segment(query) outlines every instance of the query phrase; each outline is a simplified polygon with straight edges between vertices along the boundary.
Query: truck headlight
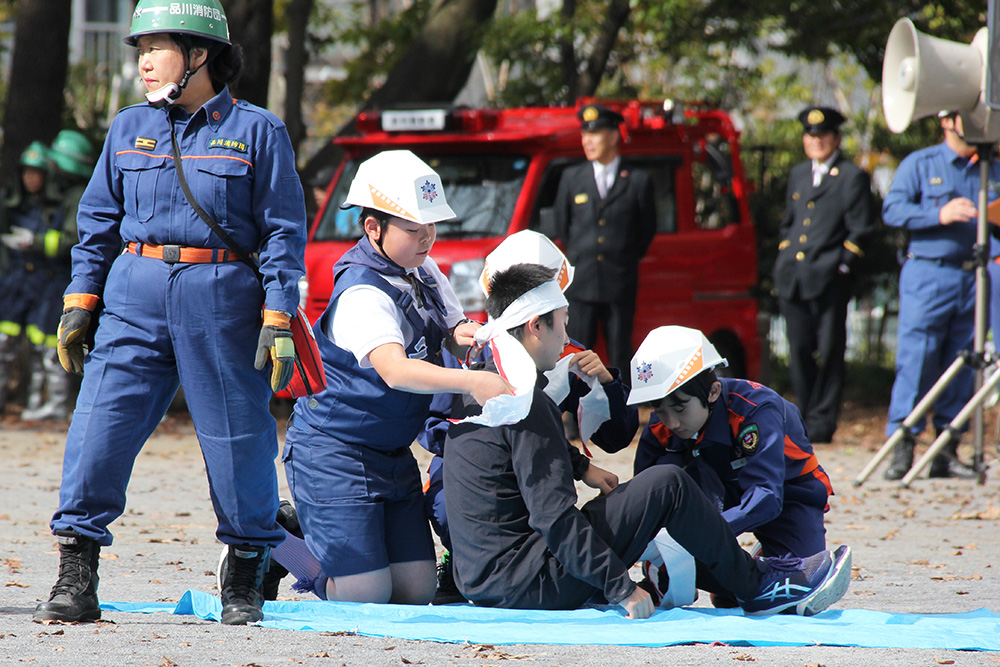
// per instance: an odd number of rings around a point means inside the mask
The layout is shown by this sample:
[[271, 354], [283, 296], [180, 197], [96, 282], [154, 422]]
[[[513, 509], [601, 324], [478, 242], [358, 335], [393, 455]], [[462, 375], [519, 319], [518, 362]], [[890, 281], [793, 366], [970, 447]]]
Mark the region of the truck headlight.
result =
[[484, 311], [486, 298], [479, 285], [479, 278], [485, 265], [485, 259], [480, 258], [471, 260], [456, 262], [452, 264], [449, 276], [449, 281], [458, 299], [463, 311], [467, 313]]

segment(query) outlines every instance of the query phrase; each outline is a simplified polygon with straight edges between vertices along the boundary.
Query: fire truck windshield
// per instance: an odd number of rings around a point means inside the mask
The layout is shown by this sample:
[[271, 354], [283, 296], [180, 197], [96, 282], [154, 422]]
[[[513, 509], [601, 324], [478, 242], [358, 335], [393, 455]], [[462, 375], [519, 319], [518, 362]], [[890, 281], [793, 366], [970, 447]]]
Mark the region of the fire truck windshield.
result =
[[[437, 223], [437, 238], [487, 238], [505, 235], [510, 225], [515, 205], [524, 183], [530, 159], [523, 155], [501, 154], [431, 154], [414, 151], [441, 176], [447, 201], [458, 217]], [[357, 222], [359, 211], [357, 207], [341, 209], [338, 204], [344, 201], [359, 164], [369, 156], [357, 156], [346, 163], [314, 236], [314, 241], [345, 241], [359, 238], [361, 234]]]

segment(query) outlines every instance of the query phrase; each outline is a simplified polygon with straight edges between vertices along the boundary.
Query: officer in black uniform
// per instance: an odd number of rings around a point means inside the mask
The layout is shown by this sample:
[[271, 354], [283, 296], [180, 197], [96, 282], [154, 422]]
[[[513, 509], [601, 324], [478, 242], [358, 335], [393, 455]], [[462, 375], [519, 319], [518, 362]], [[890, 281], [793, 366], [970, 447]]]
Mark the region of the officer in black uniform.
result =
[[587, 348], [593, 348], [597, 338], [598, 324], [602, 323], [609, 367], [628, 368], [632, 354], [631, 340], [638, 284], [638, 266], [656, 232], [656, 217], [652, 183], [648, 173], [622, 163], [618, 150], [621, 139], [619, 125], [625, 121], [619, 113], [591, 103], [580, 110], [582, 143], [587, 162], [566, 169], [561, 178], [554, 205], [557, 234], [563, 244], [570, 263], [576, 267], [576, 278], [566, 293], [573, 316], [569, 324], [569, 335]]
[[803, 126], [803, 146], [809, 160], [794, 166], [789, 177], [785, 216], [780, 225], [778, 253], [773, 274], [781, 312], [785, 319], [790, 348], [789, 365], [791, 383], [813, 443], [830, 442], [836, 428], [843, 384], [847, 305], [850, 298], [853, 267], [862, 255], [862, 244], [875, 229], [875, 206], [868, 174], [842, 155], [839, 149], [841, 138], [839, 127], [846, 119], [835, 109], [811, 106], [802, 111], [798, 118]]

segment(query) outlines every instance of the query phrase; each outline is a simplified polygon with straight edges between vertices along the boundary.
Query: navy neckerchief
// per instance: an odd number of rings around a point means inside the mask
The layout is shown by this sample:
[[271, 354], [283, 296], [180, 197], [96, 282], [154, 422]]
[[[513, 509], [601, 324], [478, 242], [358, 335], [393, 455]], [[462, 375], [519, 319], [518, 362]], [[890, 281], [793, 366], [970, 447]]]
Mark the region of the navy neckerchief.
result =
[[376, 250], [366, 236], [359, 239], [358, 243], [346, 252], [334, 266], [334, 280], [344, 270], [353, 266], [357, 266], [372, 269], [383, 275], [403, 278], [413, 287], [414, 297], [418, 307], [426, 310], [434, 322], [446, 332], [450, 329], [446, 324], [447, 311], [435, 279], [421, 267], [414, 272], [409, 272]]

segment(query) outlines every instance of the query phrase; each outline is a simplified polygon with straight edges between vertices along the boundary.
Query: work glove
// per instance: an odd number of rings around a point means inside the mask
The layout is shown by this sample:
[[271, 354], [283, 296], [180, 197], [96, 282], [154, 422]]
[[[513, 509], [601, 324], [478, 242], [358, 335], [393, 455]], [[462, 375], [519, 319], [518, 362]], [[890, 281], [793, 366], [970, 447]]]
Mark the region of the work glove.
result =
[[58, 328], [57, 354], [62, 367], [68, 372], [78, 375], [83, 375], [85, 352], [84, 345], [90, 325], [93, 310], [96, 306], [99, 297], [88, 294], [69, 294], [64, 297], [64, 309]]
[[34, 234], [28, 229], [16, 226], [11, 226], [9, 233], [4, 234], [0, 234], [0, 241], [9, 248], [15, 250], [23, 250], [29, 247], [34, 242]]
[[262, 327], [259, 338], [254, 367], [258, 370], [263, 370], [269, 358], [272, 363], [272, 370], [270, 380], [271, 387], [274, 392], [278, 392], [284, 389], [292, 379], [295, 359], [295, 350], [290, 327], [290, 315], [279, 311], [265, 310]]

